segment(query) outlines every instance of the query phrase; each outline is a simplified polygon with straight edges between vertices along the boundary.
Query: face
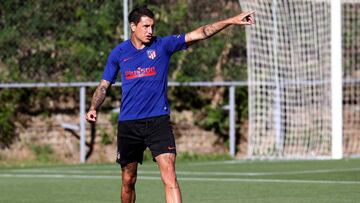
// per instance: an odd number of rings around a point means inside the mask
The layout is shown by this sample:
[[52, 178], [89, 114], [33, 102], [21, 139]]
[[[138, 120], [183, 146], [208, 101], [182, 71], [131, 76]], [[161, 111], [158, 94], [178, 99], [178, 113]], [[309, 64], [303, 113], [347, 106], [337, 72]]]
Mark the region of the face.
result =
[[153, 19], [149, 17], [145, 16], [142, 16], [140, 19], [139, 23], [136, 25], [133, 23], [130, 24], [132, 33], [136, 40], [138, 40], [144, 44], [149, 43], [151, 40], [153, 36], [153, 34], [155, 23]]

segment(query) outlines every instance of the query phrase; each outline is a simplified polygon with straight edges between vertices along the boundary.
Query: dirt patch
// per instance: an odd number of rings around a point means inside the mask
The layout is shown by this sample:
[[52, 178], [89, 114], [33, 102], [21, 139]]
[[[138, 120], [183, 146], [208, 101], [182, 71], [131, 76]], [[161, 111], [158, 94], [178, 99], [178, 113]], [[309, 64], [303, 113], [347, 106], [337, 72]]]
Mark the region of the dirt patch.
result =
[[[48, 115], [28, 116], [26, 125], [21, 124], [17, 124], [16, 132], [20, 137], [9, 149], [1, 150], [0, 154], [2, 161], [11, 160], [36, 160], [39, 153], [47, 153], [52, 152], [46, 156], [50, 159], [67, 163], [79, 163], [79, 132], [66, 130], [63, 126], [63, 123], [77, 125], [79, 122], [79, 114], [60, 113], [58, 114]], [[194, 124], [194, 116], [191, 111], [184, 111], [182, 112], [173, 112], [171, 116], [173, 125], [173, 129], [176, 140], [178, 152], [186, 152], [204, 154], [225, 153], [226, 149], [224, 145], [213, 132], [204, 130]], [[101, 113], [98, 121], [96, 125], [96, 134], [92, 148], [92, 152], [87, 162], [92, 163], [102, 163], [115, 162], [116, 154], [116, 126], [111, 125], [111, 113]], [[87, 143], [91, 144], [91, 126], [87, 122], [86, 129]], [[48, 150], [43, 152], [34, 150], [42, 146], [47, 146]], [[86, 150], [90, 150], [89, 145]]]

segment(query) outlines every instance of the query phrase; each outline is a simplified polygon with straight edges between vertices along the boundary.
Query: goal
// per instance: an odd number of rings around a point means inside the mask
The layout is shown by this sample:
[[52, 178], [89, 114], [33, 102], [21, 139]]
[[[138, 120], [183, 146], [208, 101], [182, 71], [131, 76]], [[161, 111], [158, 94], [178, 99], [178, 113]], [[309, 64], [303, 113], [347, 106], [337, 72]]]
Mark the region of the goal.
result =
[[320, 0], [239, 0], [243, 10], [252, 10], [256, 12], [255, 17], [256, 25], [247, 27], [247, 46], [249, 93], [249, 123], [248, 156], [252, 158], [342, 158], [344, 154], [348, 156], [359, 154], [360, 142], [360, 87], [359, 83], [360, 73], [359, 57], [360, 45], [359, 41], [360, 21], [360, 1]]

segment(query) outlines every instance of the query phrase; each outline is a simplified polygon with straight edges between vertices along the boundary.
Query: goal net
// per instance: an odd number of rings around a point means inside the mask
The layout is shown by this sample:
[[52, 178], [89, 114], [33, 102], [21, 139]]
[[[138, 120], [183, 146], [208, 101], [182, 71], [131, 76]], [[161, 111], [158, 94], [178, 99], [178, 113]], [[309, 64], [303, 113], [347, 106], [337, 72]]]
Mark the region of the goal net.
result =
[[[255, 11], [256, 26], [246, 27], [247, 34], [249, 94], [249, 123], [248, 156], [252, 157], [311, 158], [330, 157], [332, 148], [332, 119], [338, 118], [332, 118], [331, 69], [331, 0], [240, 0], [242, 9]], [[353, 153], [355, 148], [359, 148], [360, 121], [359, 83], [355, 78], [360, 78], [359, 66], [360, 58], [358, 53], [360, 49], [358, 29], [360, 16], [358, 1], [343, 1], [343, 35], [351, 35], [344, 38], [343, 51], [344, 64], [343, 71], [344, 75], [343, 96], [343, 101], [348, 101], [349, 105], [344, 104], [344, 151], [349, 154]], [[348, 83], [345, 79], [352, 79]]]
[[343, 4], [342, 8], [343, 10], [342, 14], [343, 58], [343, 110], [344, 126], [343, 130], [344, 154], [346, 156], [360, 156], [360, 0], [347, 0], [342, 2]]

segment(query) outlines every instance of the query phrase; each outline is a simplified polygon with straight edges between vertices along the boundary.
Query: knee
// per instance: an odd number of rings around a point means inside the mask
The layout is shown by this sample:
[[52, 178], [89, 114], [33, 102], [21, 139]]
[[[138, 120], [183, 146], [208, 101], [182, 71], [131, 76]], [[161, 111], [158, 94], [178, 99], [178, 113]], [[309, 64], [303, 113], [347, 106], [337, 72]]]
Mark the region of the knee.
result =
[[175, 170], [166, 170], [168, 171], [163, 171], [162, 174], [162, 180], [164, 184], [164, 185], [168, 186], [173, 187], [177, 186], [177, 179], [176, 175]]
[[122, 179], [122, 183], [123, 187], [132, 188], [135, 186], [136, 180], [136, 175], [134, 174], [127, 174], [123, 176]]
[[157, 157], [156, 158], [156, 162], [157, 160], [160, 169], [161, 175], [162, 180], [165, 186], [175, 187], [177, 186], [177, 182], [175, 170], [175, 156], [176, 155], [168, 153], [170, 154], [162, 154]]

